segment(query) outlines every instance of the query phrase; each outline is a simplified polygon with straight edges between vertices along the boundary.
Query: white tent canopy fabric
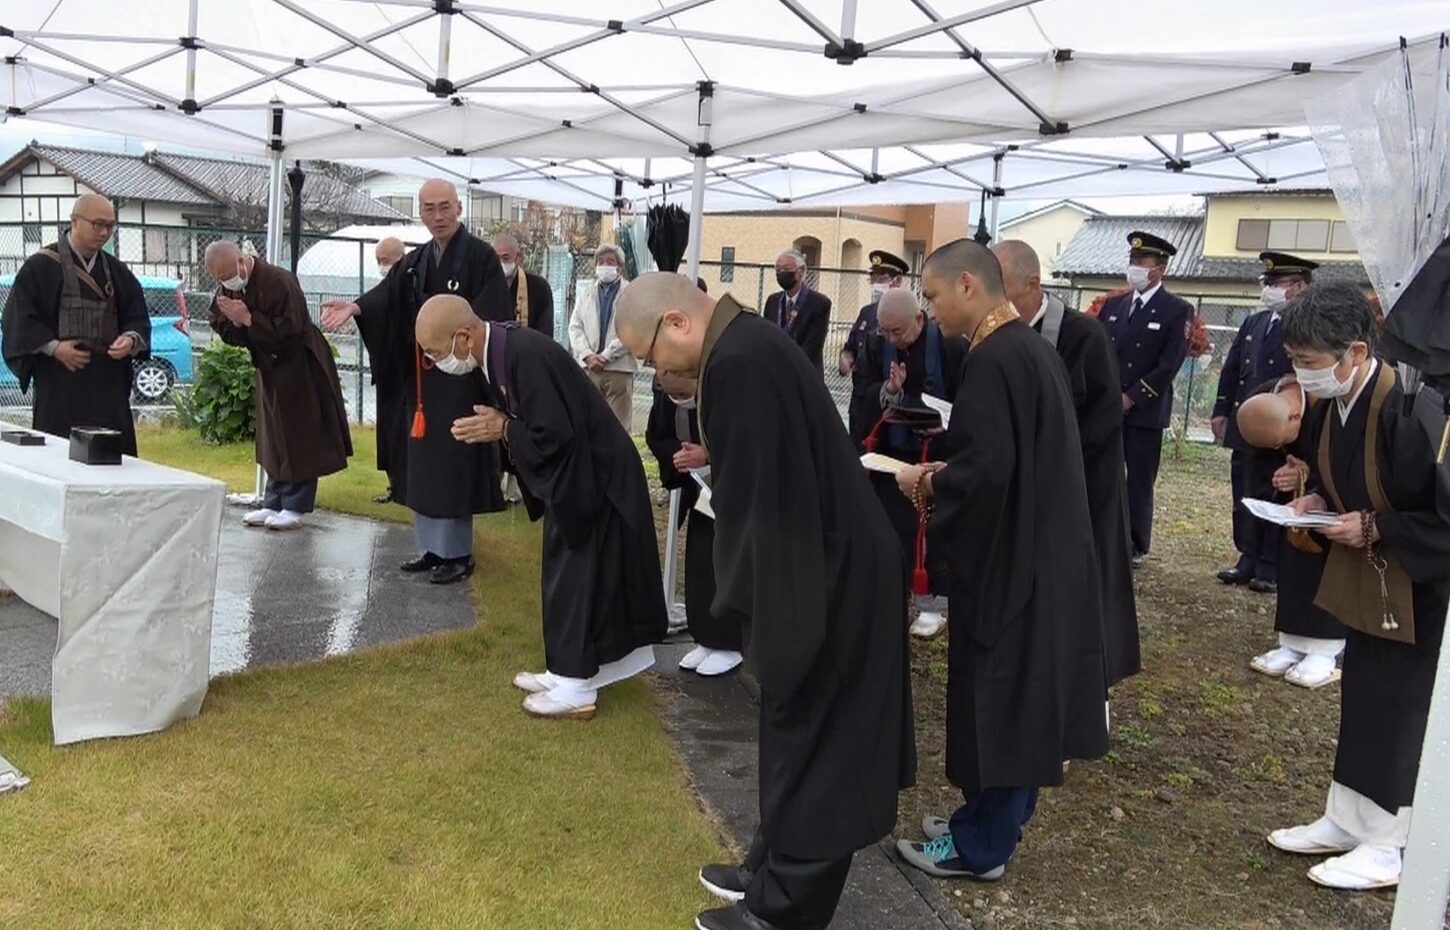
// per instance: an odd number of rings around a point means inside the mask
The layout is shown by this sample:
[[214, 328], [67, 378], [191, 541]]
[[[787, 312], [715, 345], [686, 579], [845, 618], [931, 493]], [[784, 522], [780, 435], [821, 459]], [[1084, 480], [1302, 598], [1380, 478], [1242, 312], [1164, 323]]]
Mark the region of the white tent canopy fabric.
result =
[[1304, 0], [1166, 4], [1149, 20], [1104, 0], [593, 0], [482, 4], [453, 0], [242, 0], [222, 6], [191, 0], [14, 0], [0, 16], [7, 114], [205, 148], [263, 155], [278, 141], [285, 157], [362, 160], [414, 173], [441, 172], [500, 192], [598, 209], [617, 199], [690, 198], [694, 156], [706, 155], [706, 206], [716, 210], [973, 199], [982, 192], [1033, 198], [1130, 193], [1186, 193], [1280, 184], [1300, 187], [1323, 183], [1322, 166], [1305, 132], [1274, 129], [1303, 123], [1303, 104], [1393, 53], [1402, 34], [1429, 52], [1429, 35], [1448, 25], [1438, 4], [1400, 0], [1374, 5]]

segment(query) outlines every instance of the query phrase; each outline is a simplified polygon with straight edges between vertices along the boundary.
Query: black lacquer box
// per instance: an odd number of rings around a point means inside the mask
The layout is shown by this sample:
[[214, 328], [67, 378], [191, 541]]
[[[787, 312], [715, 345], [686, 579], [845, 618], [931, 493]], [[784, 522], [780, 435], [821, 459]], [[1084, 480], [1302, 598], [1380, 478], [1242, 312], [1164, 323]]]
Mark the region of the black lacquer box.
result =
[[76, 427], [71, 430], [69, 456], [71, 460], [89, 465], [120, 465], [122, 461], [122, 434], [117, 430], [98, 428]]

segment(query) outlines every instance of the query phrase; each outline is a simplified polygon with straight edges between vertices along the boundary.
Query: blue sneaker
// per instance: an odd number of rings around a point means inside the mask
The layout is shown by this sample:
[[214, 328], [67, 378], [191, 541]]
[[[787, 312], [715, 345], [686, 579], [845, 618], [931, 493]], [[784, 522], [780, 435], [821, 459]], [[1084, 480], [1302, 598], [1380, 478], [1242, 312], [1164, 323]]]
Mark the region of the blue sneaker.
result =
[[898, 840], [897, 851], [904, 861], [930, 875], [942, 878], [963, 878], [976, 881], [991, 882], [1000, 880], [1005, 873], [1005, 866], [1000, 865], [983, 873], [975, 873], [968, 869], [957, 854], [952, 836], [948, 833], [924, 843], [916, 843], [905, 840]]

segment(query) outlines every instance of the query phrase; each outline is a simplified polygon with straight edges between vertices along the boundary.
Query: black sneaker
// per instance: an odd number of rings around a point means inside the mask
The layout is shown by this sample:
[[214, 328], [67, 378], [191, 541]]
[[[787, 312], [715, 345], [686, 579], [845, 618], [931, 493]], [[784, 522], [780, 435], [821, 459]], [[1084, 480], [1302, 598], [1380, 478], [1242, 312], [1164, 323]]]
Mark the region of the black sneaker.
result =
[[1256, 578], [1248, 582], [1248, 586], [1249, 590], [1256, 593], [1269, 594], [1277, 594], [1277, 582]]
[[473, 573], [475, 566], [473, 557], [464, 557], [459, 559], [443, 560], [431, 571], [430, 583], [437, 585], [446, 585], [460, 582], [470, 577]]
[[695, 924], [697, 930], [779, 930], [776, 926], [750, 913], [743, 905], [738, 903], [730, 906], [703, 911], [697, 916]]
[[430, 552], [426, 552], [400, 565], [400, 570], [405, 573], [415, 574], [430, 571], [443, 564], [444, 560]]
[[703, 867], [699, 873], [699, 879], [704, 888], [717, 897], [730, 902], [739, 902], [743, 900], [751, 877], [744, 867], [731, 865], [711, 864]]

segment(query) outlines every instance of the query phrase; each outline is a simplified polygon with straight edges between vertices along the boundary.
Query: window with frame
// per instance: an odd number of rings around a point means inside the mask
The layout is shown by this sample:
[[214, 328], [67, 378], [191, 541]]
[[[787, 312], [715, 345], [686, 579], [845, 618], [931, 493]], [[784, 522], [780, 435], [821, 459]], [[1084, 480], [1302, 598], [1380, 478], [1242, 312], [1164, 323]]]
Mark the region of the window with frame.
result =
[[409, 218], [416, 218], [415, 205], [415, 199], [410, 196], [382, 196], [377, 199], [382, 203]]
[[1270, 222], [1266, 220], [1257, 220], [1241, 219], [1238, 225], [1236, 249], [1240, 251], [1249, 251], [1256, 252], [1265, 250], [1268, 246]]
[[1357, 248], [1346, 222], [1341, 220], [1333, 223], [1331, 233], [1329, 251], [1333, 253], [1357, 253]]
[[735, 259], [736, 249], [732, 246], [725, 246], [721, 248], [721, 255], [720, 260], [721, 264], [719, 276], [721, 283], [733, 283], [735, 268]]
[[470, 196], [470, 215], [472, 224], [482, 228], [487, 228], [503, 220], [504, 216], [503, 196], [499, 195], [477, 192], [473, 192]]

